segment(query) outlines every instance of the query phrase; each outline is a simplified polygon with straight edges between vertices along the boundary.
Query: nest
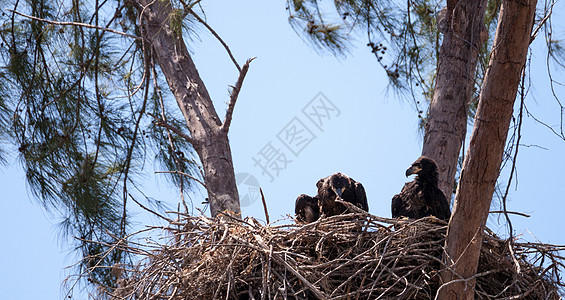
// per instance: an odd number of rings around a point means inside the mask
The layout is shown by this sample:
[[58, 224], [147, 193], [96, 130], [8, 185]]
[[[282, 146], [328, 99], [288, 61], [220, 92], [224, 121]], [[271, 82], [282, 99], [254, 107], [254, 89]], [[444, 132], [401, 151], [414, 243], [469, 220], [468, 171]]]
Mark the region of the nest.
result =
[[[442, 254], [446, 228], [446, 223], [432, 217], [416, 220], [396, 220], [381, 218], [364, 213], [333, 216], [309, 224], [263, 225], [254, 219], [239, 220], [230, 218], [212, 219], [202, 216], [185, 216], [160, 229], [161, 239], [146, 240], [143, 244], [120, 243], [122, 250], [129, 251], [139, 258], [133, 266], [123, 266], [118, 287], [107, 291], [106, 295], [113, 299], [388, 299], [433, 299], [440, 285], [439, 271], [442, 267]], [[484, 235], [475, 290], [475, 299], [560, 299], [563, 292], [563, 284], [560, 280], [563, 258], [557, 255], [562, 248], [543, 244], [512, 243], [510, 248], [507, 240], [502, 240], [487, 230]]]

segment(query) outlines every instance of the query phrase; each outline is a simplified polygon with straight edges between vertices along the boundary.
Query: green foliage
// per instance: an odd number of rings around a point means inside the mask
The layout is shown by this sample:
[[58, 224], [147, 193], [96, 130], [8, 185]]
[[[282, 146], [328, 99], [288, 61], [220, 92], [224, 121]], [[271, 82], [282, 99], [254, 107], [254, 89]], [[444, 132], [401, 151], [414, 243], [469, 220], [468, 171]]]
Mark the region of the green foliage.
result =
[[[383, 0], [334, 0], [332, 4], [314, 0], [287, 0], [287, 9], [290, 23], [295, 30], [314, 42], [315, 46], [335, 54], [344, 54], [355, 38], [353, 34], [366, 35], [367, 45], [389, 78], [389, 89], [401, 97], [410, 99], [418, 113], [420, 133], [424, 133], [428, 119], [428, 108], [434, 96], [436, 71], [443, 34], [448, 29], [442, 9], [446, 9], [446, 1], [432, 0], [389, 1]], [[477, 108], [480, 93], [484, 78], [488, 68], [502, 0], [488, 0], [481, 35], [484, 40], [480, 48], [475, 74], [472, 95], [467, 106], [468, 123], [472, 126]], [[549, 0], [544, 3], [544, 9], [538, 13], [534, 22], [534, 36], [537, 29], [544, 28], [548, 58], [548, 66], [553, 63], [560, 68], [565, 68], [565, 53], [562, 43], [552, 35], [551, 15], [555, 1]], [[564, 107], [555, 93], [553, 85], [563, 85], [554, 78], [548, 68], [552, 90], [561, 110], [560, 114], [563, 121]], [[317, 24], [335, 29], [328, 33], [309, 30]], [[541, 122], [563, 140], [563, 122], [559, 132]], [[457, 168], [459, 173], [465, 152], [461, 152]], [[513, 146], [509, 142], [507, 150]]]
[[[315, 0], [304, 0], [302, 1], [287, 1], [290, 23], [297, 30], [303, 27], [303, 34], [317, 45], [329, 50], [333, 53], [344, 54], [352, 42], [353, 38], [351, 32], [367, 35], [367, 45], [385, 71], [389, 78], [389, 86], [395, 92], [402, 95], [412, 95], [416, 109], [420, 110], [418, 93], [426, 94], [432, 87], [437, 56], [438, 36], [435, 15], [438, 3], [433, 1], [411, 1], [409, 7], [403, 7], [400, 3], [393, 1], [380, 1], [358, 0], [334, 1], [333, 5], [334, 13], [330, 12], [330, 5], [323, 5]], [[312, 26], [321, 26], [334, 30], [312, 31]]]
[[[316, 0], [287, 0], [287, 9], [290, 23], [295, 30], [308, 39], [319, 49], [325, 49], [334, 54], [346, 54], [350, 47], [357, 35], [366, 35], [367, 45], [389, 78], [389, 89], [403, 98], [411, 100], [419, 118], [419, 127], [422, 132], [427, 121], [427, 109], [433, 97], [438, 59], [443, 34], [439, 29], [443, 25], [441, 11], [446, 5], [445, 1], [431, 0], [389, 1], [381, 0], [334, 0], [333, 5]], [[479, 51], [479, 56], [475, 74], [473, 94], [468, 104], [469, 123], [473, 122], [483, 81], [488, 65], [501, 4], [501, 0], [489, 0], [486, 7], [485, 21], [481, 35], [485, 40]], [[564, 53], [561, 42], [546, 33], [548, 53], [551, 60], [561, 67], [565, 66]], [[551, 24], [551, 19], [546, 19], [553, 6], [553, 1], [546, 1], [545, 10], [536, 19], [539, 26], [544, 22]]]
[[549, 55], [557, 65], [561, 68], [565, 68], [565, 47], [562, 40], [552, 39], [554, 38], [549, 38], [547, 44], [549, 52], [548, 53]]
[[[9, 120], [8, 116], [10, 115], [10, 111], [6, 104], [5, 104], [3, 99], [5, 98], [3, 89], [3, 85], [4, 84], [0, 83], [0, 165], [5, 165], [7, 162], [6, 156], [7, 156], [6, 150], [4, 150], [7, 145], [9, 141], [9, 133], [7, 123], [8, 125]], [[0, 81], [3, 81], [3, 74], [0, 74]]]
[[[62, 234], [72, 237], [84, 258], [79, 267], [90, 281], [113, 287], [116, 278], [101, 268], [92, 269], [94, 265], [112, 265], [127, 259], [120, 251], [114, 251], [112, 255], [100, 255], [108, 251], [107, 246], [127, 234], [130, 219], [126, 205], [131, 194], [136, 195], [136, 179], [143, 173], [146, 162], [155, 159], [164, 170], [197, 175], [191, 145], [154, 124], [154, 119], [147, 111], [156, 116], [164, 115], [170, 124], [179, 128], [186, 126], [168, 89], [162, 95], [158, 84], [161, 74], [155, 70], [150, 51], [137, 40], [98, 29], [49, 23], [3, 10], [0, 20], [0, 147], [0, 162], [8, 149], [17, 149], [30, 189], [48, 211], [62, 218]], [[121, 1], [59, 1], [30, 0], [26, 1], [2, 1], [2, 7], [38, 18], [63, 22], [85, 23], [137, 35], [141, 32], [137, 26], [138, 8]], [[188, 178], [177, 174], [165, 174], [167, 178], [184, 192], [193, 184]], [[146, 201], [153, 205], [161, 203], [146, 197]]]
[[[367, 45], [388, 76], [389, 80], [389, 89], [398, 95], [411, 100], [420, 118], [420, 129], [424, 128], [427, 117], [427, 108], [433, 96], [438, 58], [442, 35], [439, 29], [440, 11], [445, 5], [445, 1], [431, 0], [411, 0], [406, 2], [375, 0], [333, 0], [333, 5], [323, 4], [316, 0], [287, 1], [287, 9], [290, 23], [294, 29], [313, 41], [316, 46], [336, 54], [344, 54], [351, 44], [354, 37], [350, 32], [355, 32], [367, 36]], [[469, 115], [474, 116], [482, 79], [487, 66], [500, 5], [500, 0], [490, 0], [488, 5], [485, 23], [487, 42], [480, 50], [480, 63], [477, 69], [476, 87], [473, 99], [469, 105]], [[330, 28], [333, 30], [313, 31], [312, 28]]]
[[304, 33], [314, 45], [319, 48], [323, 48], [329, 50], [335, 54], [342, 54], [347, 52], [349, 43], [347, 29], [343, 26], [330, 21], [326, 20], [326, 15], [322, 14], [321, 9], [318, 5], [318, 1], [314, 0], [293, 0], [288, 2], [287, 9], [289, 13], [289, 22], [293, 28], [298, 33]]

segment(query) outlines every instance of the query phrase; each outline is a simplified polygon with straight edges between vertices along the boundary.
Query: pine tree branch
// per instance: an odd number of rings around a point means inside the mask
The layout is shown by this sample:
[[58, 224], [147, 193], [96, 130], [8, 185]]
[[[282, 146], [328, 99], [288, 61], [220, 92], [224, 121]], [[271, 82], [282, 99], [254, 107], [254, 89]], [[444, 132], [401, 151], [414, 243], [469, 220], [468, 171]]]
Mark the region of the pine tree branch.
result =
[[529, 218], [530, 217], [532, 217], [529, 215], [524, 213], [511, 211], [498, 210], [496, 211], [489, 211], [489, 214], [497, 213], [498, 214], [513, 214]]
[[222, 125], [221, 130], [227, 133], [229, 129], [232, 119], [235, 104], [242, 86], [243, 82], [249, 68], [250, 63], [257, 57], [254, 57], [247, 60], [240, 72], [237, 82], [232, 91], [230, 96], [230, 100], [224, 121]]
[[12, 10], [6, 10], [13, 13], [30, 19], [55, 25], [66, 26], [77, 26], [94, 29], [98, 29], [104, 31], [109, 32], [128, 37], [138, 40], [141, 40], [141, 37], [140, 37], [123, 32], [108, 28], [98, 26], [86, 23], [74, 22], [55, 21], [51, 20], [44, 19], [36, 17]]
[[143, 205], [135, 199], [132, 195], [128, 193], [129, 197], [137, 204], [143, 209], [149, 212], [170, 223], [173, 223], [173, 220], [162, 215], [147, 207]]
[[197, 14], [192, 10], [192, 8], [197, 2], [192, 5], [188, 5], [185, 1], [180, 1], [183, 6], [184, 6], [185, 14], [189, 13], [192, 15], [211, 32], [214, 37], [220, 42], [227, 52], [230, 58], [240, 73], [242, 71], [242, 69], [237, 62], [228, 46], [227, 45], [221, 38], [213, 29], [212, 27], [207, 24], [205, 20], [204, 20]]
[[197, 182], [203, 186], [211, 196], [215, 196], [215, 193], [210, 189], [206, 183], [195, 177], [188, 174], [184, 172], [178, 171], [158, 171], [154, 172], [157, 174], [164, 173], [175, 174], [188, 177], [188, 178], [193, 180]]
[[[154, 88], [159, 101], [161, 116], [161, 120], [167, 124], [167, 118], [165, 112], [164, 103], [160, 87], [157, 81], [157, 73], [155, 69], [155, 63], [152, 63], [150, 68], [152, 72], [153, 81]], [[166, 131], [169, 144], [172, 150], [172, 156], [177, 169], [182, 171], [182, 167], [181, 165], [179, 156], [177, 153], [177, 149], [173, 141], [171, 131], [167, 129]], [[184, 182], [185, 181], [181, 180], [179, 185], [180, 191], [180, 195], [181, 201], [186, 212], [188, 212], [188, 207], [185, 200], [184, 193]]]
[[549, 8], [545, 10], [545, 15], [541, 21], [539, 21], [538, 25], [533, 29], [530, 40], [530, 44], [534, 41], [538, 34], [539, 30], [541, 30], [543, 26], [544, 26], [551, 16], [553, 12], [553, 8], [555, 4], [555, 0], [554, 2], [552, 2]]
[[163, 173], [180, 175], [185, 176], [197, 182], [203, 186], [204, 188], [208, 189], [206, 184], [202, 181], [199, 179], [184, 172], [178, 171], [156, 171], [153, 173], [157, 174], [161, 174]]
[[155, 117], [155, 125], [166, 128], [184, 139], [188, 142], [194, 147], [195, 147], [199, 144], [198, 143], [195, 139], [173, 126], [158, 118], [151, 114], [148, 115], [151, 115], [154, 119]]

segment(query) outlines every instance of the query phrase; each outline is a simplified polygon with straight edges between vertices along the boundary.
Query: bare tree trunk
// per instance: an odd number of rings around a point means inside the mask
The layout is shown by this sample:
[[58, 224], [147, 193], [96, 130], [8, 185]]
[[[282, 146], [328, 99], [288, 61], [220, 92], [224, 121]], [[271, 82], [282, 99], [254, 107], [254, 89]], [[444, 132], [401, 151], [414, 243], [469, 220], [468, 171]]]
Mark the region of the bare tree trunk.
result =
[[[188, 52], [182, 36], [180, 23], [175, 28], [170, 22], [175, 22], [170, 1], [166, 0], [138, 0], [142, 14], [141, 21], [142, 35], [144, 39], [154, 49], [153, 53], [183, 114], [190, 132], [190, 136], [183, 135], [194, 147], [201, 160], [204, 171], [204, 182], [208, 191], [211, 213], [213, 217], [226, 210], [236, 215], [240, 215], [240, 207], [231, 154], [228, 138], [228, 129], [235, 100], [231, 103], [223, 125], [216, 112], [208, 92]], [[175, 21], [181, 23], [180, 19]]]
[[467, 106], [473, 91], [475, 72], [479, 49], [482, 43], [480, 36], [481, 31], [484, 26], [484, 17], [487, 0], [462, 0], [460, 1], [447, 1], [447, 9], [446, 18], [448, 28], [444, 35], [438, 59], [437, 76], [433, 98], [429, 108], [429, 116], [425, 132], [422, 154], [437, 161], [439, 169], [439, 186], [449, 201], [453, 192], [454, 180], [460, 151], [465, 138], [467, 123]]
[[491, 57], [482, 88], [469, 148], [464, 161], [459, 184], [455, 198], [454, 211], [448, 227], [445, 249], [446, 253], [445, 260], [449, 269], [442, 271], [443, 286], [438, 292], [438, 299], [473, 299], [475, 280], [472, 276], [476, 273], [484, 228], [487, 218], [493, 193], [501, 164], [516, 95], [527, 54], [537, 1], [532, 0], [511, 1], [507, 0], [502, 2], [500, 17]]

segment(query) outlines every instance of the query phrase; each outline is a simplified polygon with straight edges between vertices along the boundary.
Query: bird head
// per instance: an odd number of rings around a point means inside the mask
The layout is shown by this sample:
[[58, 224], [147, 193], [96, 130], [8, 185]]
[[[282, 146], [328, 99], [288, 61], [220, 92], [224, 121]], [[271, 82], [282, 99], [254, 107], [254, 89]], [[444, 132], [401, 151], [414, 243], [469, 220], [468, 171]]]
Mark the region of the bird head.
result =
[[409, 175], [417, 174], [422, 171], [422, 167], [421, 164], [419, 164], [413, 163], [406, 171], [405, 173], [406, 177], [411, 176]]
[[422, 156], [416, 160], [406, 171], [405, 175], [407, 177], [411, 175], [415, 174], [419, 176], [437, 178], [437, 166], [436, 162], [432, 159], [425, 156]]
[[336, 195], [340, 198], [342, 198], [343, 191], [345, 190], [347, 182], [347, 177], [341, 173], [336, 173], [332, 175], [331, 175], [329, 179], [329, 185], [330, 187]]
[[303, 194], [297, 198], [295, 205], [295, 213], [298, 219], [308, 223], [313, 222], [319, 218], [318, 198], [314, 197], [311, 197], [307, 195]]

